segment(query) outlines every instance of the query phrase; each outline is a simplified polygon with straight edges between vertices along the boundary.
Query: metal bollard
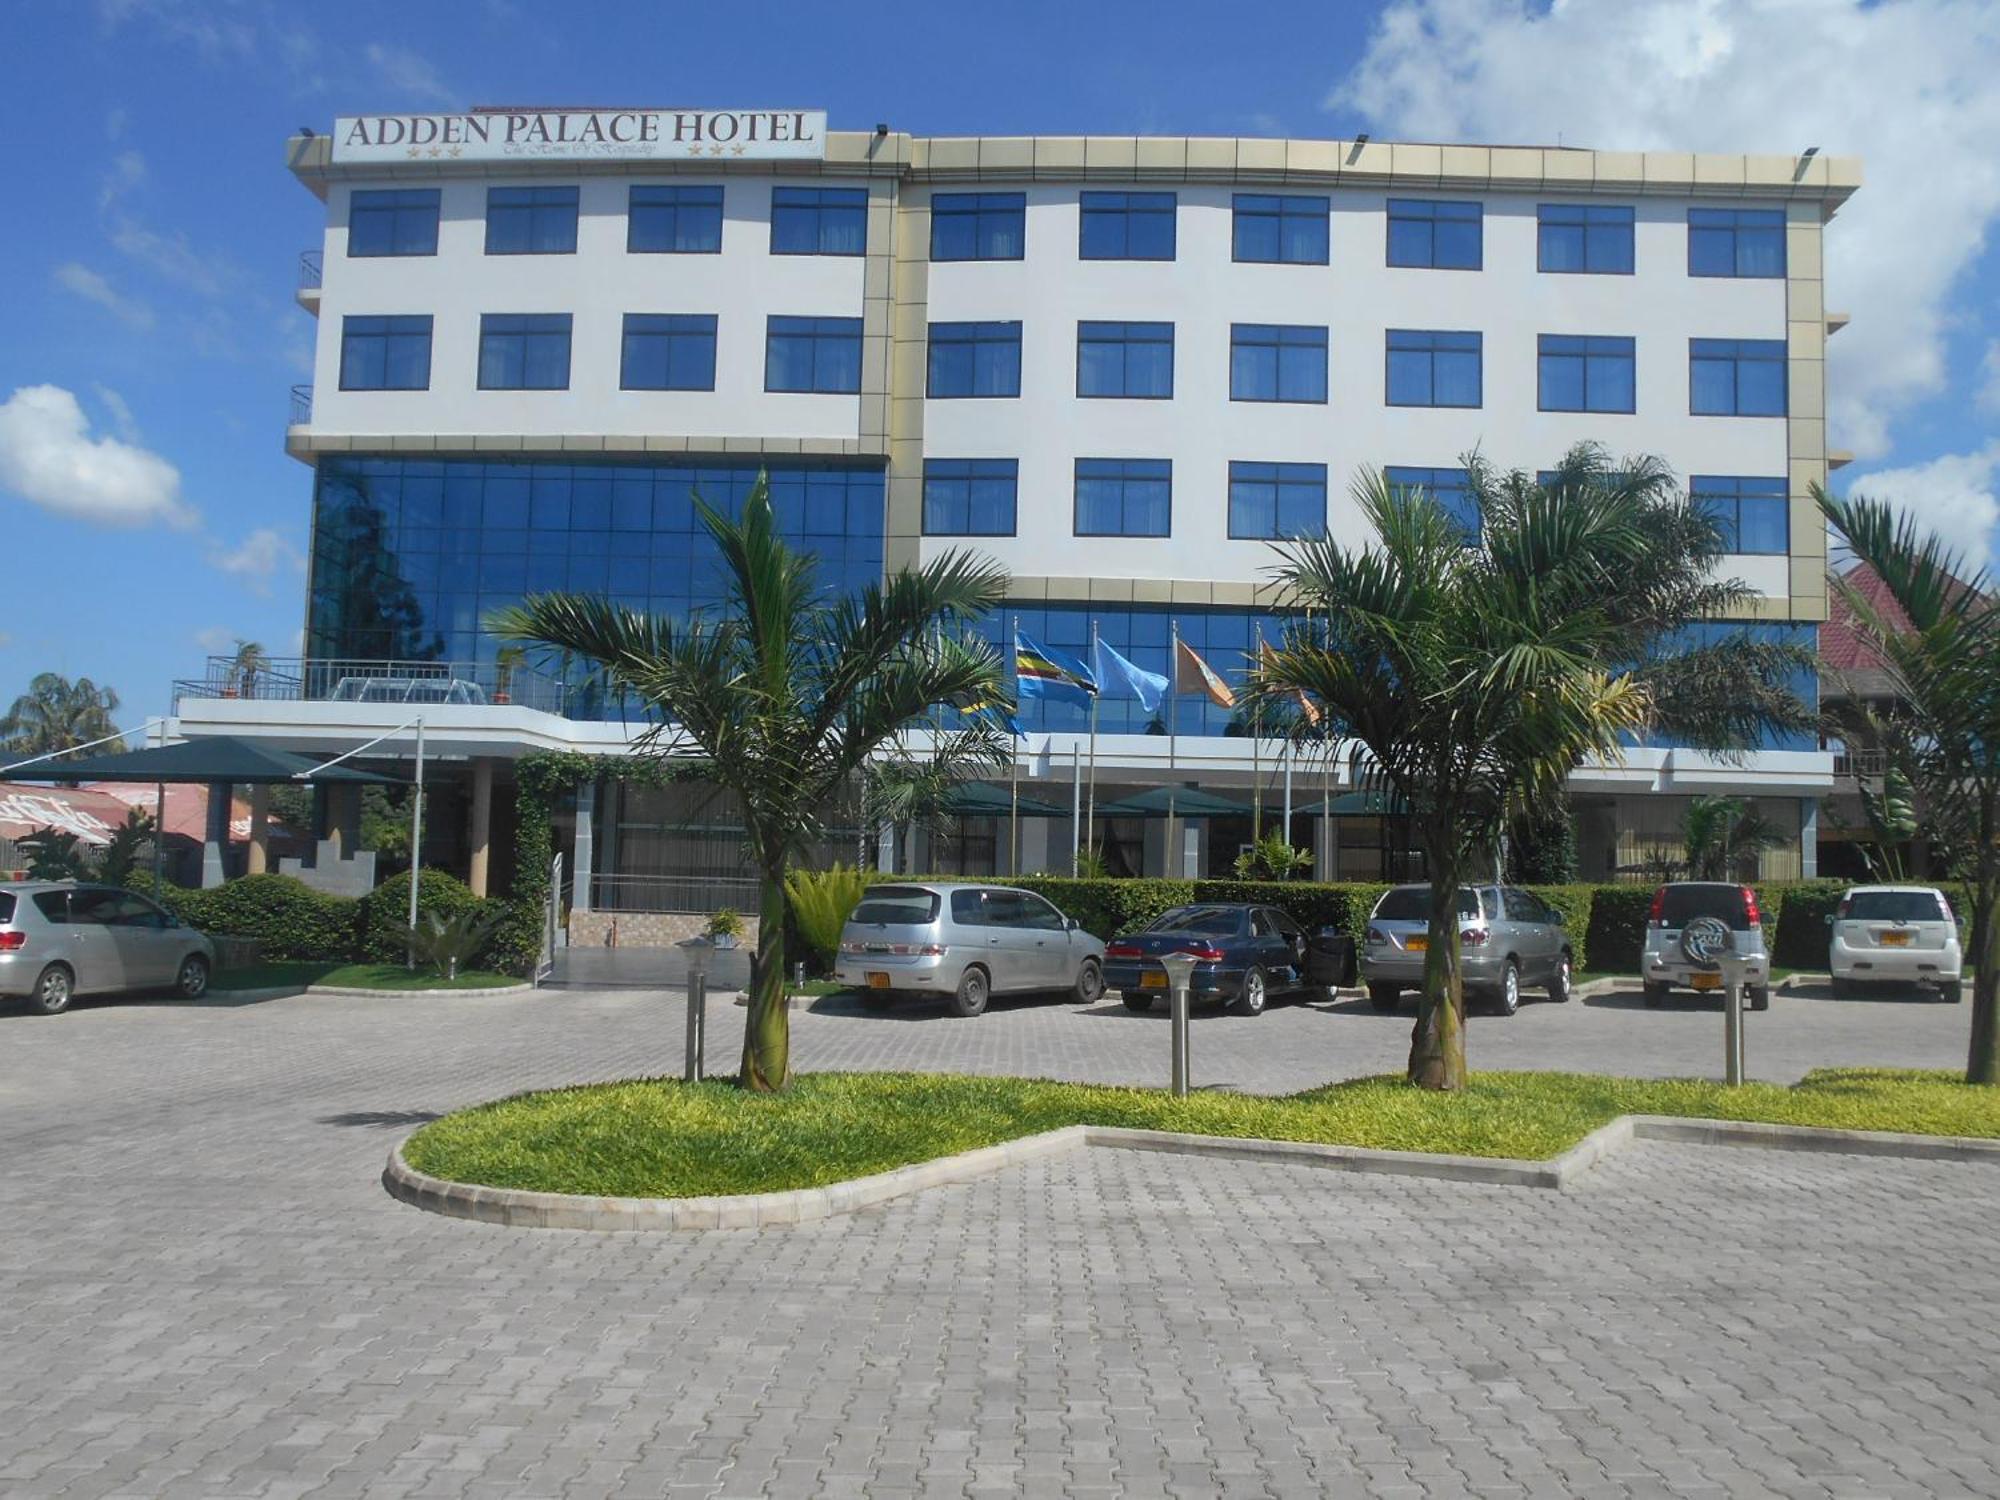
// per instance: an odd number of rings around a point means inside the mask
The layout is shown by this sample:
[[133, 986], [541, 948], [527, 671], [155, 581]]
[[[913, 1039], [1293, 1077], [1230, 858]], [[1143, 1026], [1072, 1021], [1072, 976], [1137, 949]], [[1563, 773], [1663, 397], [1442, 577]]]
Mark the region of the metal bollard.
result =
[[1185, 1097], [1189, 1091], [1189, 982], [1195, 961], [1191, 955], [1180, 953], [1162, 954], [1161, 963], [1167, 974], [1170, 987], [1171, 1086], [1175, 1097]]
[[694, 972], [689, 979], [686, 1022], [684, 1081], [692, 1083], [701, 1081], [704, 1075], [706, 987], [706, 974]]

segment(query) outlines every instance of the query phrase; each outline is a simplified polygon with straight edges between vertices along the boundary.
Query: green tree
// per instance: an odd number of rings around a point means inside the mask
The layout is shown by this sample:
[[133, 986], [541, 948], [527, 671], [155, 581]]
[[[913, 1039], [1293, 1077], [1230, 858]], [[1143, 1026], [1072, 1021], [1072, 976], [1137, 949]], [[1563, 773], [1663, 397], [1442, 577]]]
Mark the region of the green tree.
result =
[[1487, 872], [1502, 829], [1524, 809], [1551, 807], [1584, 759], [1618, 760], [1628, 736], [1662, 723], [1705, 749], [1741, 746], [1766, 724], [1802, 725], [1807, 713], [1784, 686], [1797, 652], [1740, 635], [1690, 640], [1690, 628], [1743, 604], [1748, 586], [1714, 576], [1721, 544], [1712, 522], [1687, 507], [1664, 464], [1647, 457], [1612, 465], [1600, 448], [1575, 448], [1544, 484], [1522, 473], [1498, 474], [1475, 455], [1465, 461], [1480, 520], [1474, 533], [1423, 491], [1392, 487], [1371, 471], [1357, 480], [1356, 497], [1378, 540], [1355, 549], [1325, 538], [1283, 544], [1272, 576], [1304, 614], [1256, 674], [1251, 691], [1268, 699], [1302, 692], [1322, 711], [1326, 733], [1366, 779], [1387, 785], [1408, 807], [1412, 837], [1425, 856], [1431, 893], [1427, 963], [1408, 1067], [1414, 1084], [1453, 1089], [1465, 1083], [1464, 1007], [1456, 891], [1463, 879]]
[[[658, 716], [652, 741], [657, 753], [691, 758], [707, 779], [736, 795], [745, 821], [748, 853], [761, 879], [760, 923], [740, 1079], [744, 1088], [782, 1089], [791, 1074], [785, 985], [786, 875], [793, 858], [819, 835], [822, 816], [870, 759], [939, 707], [962, 709], [1008, 701], [1000, 660], [989, 647], [956, 631], [999, 606], [1008, 581], [1004, 570], [956, 551], [846, 598], [825, 600], [816, 585], [814, 559], [788, 549], [776, 533], [766, 482], [760, 477], [735, 522], [694, 496], [697, 515], [716, 546], [727, 591], [721, 608], [680, 621], [643, 615], [590, 595], [538, 595], [493, 616], [489, 627], [501, 637], [573, 654]], [[964, 741], [968, 760], [984, 767], [1004, 763], [1006, 732], [990, 725]]]
[[2000, 1084], [2000, 619], [1989, 574], [1970, 575], [1964, 557], [1908, 516], [1863, 496], [1836, 497], [1815, 486], [1814, 498], [1839, 540], [1878, 576], [1909, 623], [1906, 629], [1886, 618], [1844, 577], [1833, 578], [1866, 644], [1881, 658], [1894, 686], [1899, 710], [1912, 732], [1903, 744], [1907, 777], [1925, 813], [1926, 829], [1946, 850], [1955, 875], [1971, 887], [1970, 947], [1974, 976], [1967, 1082]]
[[[4, 719], [0, 719], [0, 743], [11, 756], [31, 757], [66, 751], [81, 753], [116, 753], [123, 745], [116, 743], [96, 746], [88, 752], [79, 748], [117, 733], [113, 717], [119, 706], [118, 694], [108, 688], [100, 688], [87, 677], [71, 681], [54, 672], [44, 672], [32, 679], [28, 692], [16, 698]], [[68, 753], [58, 759], [76, 758]]]
[[1788, 835], [1754, 806], [1738, 796], [1693, 796], [1683, 820], [1685, 865], [1692, 880], [1721, 881], [1733, 878], [1742, 860], [1787, 843]]

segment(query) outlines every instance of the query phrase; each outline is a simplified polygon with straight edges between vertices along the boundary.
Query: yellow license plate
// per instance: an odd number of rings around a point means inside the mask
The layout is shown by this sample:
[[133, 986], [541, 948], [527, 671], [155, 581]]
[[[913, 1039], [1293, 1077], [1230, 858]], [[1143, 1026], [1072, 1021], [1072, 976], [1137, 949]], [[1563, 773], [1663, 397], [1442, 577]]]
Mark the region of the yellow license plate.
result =
[[1146, 972], [1140, 976], [1141, 988], [1167, 988], [1167, 976], [1163, 973]]
[[869, 987], [873, 989], [888, 989], [890, 985], [890, 976], [885, 972], [876, 971], [867, 973], [867, 982]]
[[1721, 978], [1720, 974], [1697, 973], [1691, 976], [1691, 986], [1698, 991], [1705, 991], [1721, 988]]
[[1411, 937], [1405, 940], [1404, 948], [1406, 952], [1419, 953], [1427, 952], [1429, 938], [1425, 937]]
[[1910, 933], [1892, 931], [1881, 934], [1880, 942], [1883, 947], [1907, 947], [1910, 943]]

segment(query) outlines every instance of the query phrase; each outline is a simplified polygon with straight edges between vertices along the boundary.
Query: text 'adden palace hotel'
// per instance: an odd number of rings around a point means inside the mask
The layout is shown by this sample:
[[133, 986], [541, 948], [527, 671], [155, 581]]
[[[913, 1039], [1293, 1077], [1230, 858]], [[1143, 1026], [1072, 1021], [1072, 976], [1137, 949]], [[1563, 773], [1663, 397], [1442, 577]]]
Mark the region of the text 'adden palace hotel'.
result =
[[[316, 474], [306, 658], [290, 701], [183, 693], [183, 732], [261, 732], [302, 747], [347, 747], [407, 712], [358, 679], [445, 676], [426, 729], [481, 836], [505, 846], [484, 806], [517, 757], [537, 748], [622, 749], [634, 733], [590, 688], [497, 669], [481, 616], [526, 592], [567, 587], [674, 614], [716, 598], [715, 567], [694, 534], [688, 492], [737, 497], [767, 468], [783, 527], [839, 588], [956, 547], [978, 547], [1013, 572], [1012, 602], [992, 626], [1081, 657], [1092, 630], [1140, 667], [1166, 672], [1171, 630], [1227, 676], [1274, 624], [1259, 595], [1274, 539], [1322, 528], [1357, 539], [1350, 480], [1365, 465], [1462, 501], [1461, 454], [1537, 471], [1580, 440], [1667, 459], [1736, 541], [1729, 568], [1756, 588], [1751, 627], [1812, 640], [1826, 615], [1825, 538], [1806, 491], [1843, 458], [1827, 446], [1823, 351], [1843, 319], [1822, 304], [1822, 228], [1859, 182], [1859, 163], [1817, 155], [1704, 155], [1346, 141], [1117, 137], [922, 138], [887, 128], [831, 132], [815, 111], [501, 111], [359, 118], [287, 143], [290, 170], [326, 204], [326, 234], [299, 297], [320, 318], [314, 386], [300, 393], [286, 445]], [[1800, 837], [1765, 860], [1768, 877], [1812, 873], [1815, 799], [1832, 785], [1831, 757], [1804, 741], [1768, 746], [1736, 765], [1653, 744], [1574, 782], [1586, 878], [1636, 860], [1696, 792], [1745, 791]], [[1174, 757], [1138, 701], [1104, 697], [1097, 754], [1099, 806], [1172, 781], [1248, 806], [1254, 761], [1281, 809], [1271, 743], [1256, 749], [1206, 699], [1178, 697]], [[629, 791], [582, 806], [602, 893], [643, 906], [643, 880], [737, 874], [731, 840], [685, 833], [664, 794]], [[1321, 874], [1370, 879], [1407, 870], [1396, 822], [1333, 784], [1314, 771], [1293, 788], [1294, 843], [1319, 849]], [[1026, 702], [1023, 793], [1066, 816], [1080, 709]], [[1226, 871], [1248, 822], [1220, 812], [1176, 831], [1174, 866]], [[1158, 873], [1170, 864], [1160, 818], [1101, 822], [1114, 862]], [[1008, 868], [1006, 819], [966, 819], [948, 859], [973, 872]], [[1067, 816], [1023, 819], [1023, 868], [1068, 867]]]

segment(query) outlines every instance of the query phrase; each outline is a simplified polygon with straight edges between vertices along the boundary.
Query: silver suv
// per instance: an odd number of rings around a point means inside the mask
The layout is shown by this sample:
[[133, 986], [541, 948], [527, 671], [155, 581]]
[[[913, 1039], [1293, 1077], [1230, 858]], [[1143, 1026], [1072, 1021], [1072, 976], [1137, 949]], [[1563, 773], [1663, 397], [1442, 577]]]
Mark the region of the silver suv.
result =
[[[1522, 987], [1542, 988], [1553, 1002], [1570, 1000], [1574, 976], [1572, 947], [1560, 915], [1529, 892], [1513, 887], [1460, 887], [1458, 904], [1462, 976], [1467, 992], [1488, 998], [1499, 1013], [1511, 1016], [1518, 1009]], [[1369, 919], [1362, 959], [1370, 1000], [1377, 1009], [1394, 1009], [1404, 989], [1421, 988], [1427, 955], [1431, 893], [1428, 884], [1393, 887], [1379, 899]]]
[[859, 988], [866, 1003], [884, 1004], [896, 996], [944, 996], [954, 1014], [965, 1017], [980, 1015], [992, 994], [1063, 991], [1079, 1003], [1093, 1003], [1103, 995], [1103, 944], [1037, 894], [1014, 888], [971, 884], [919, 882], [876, 885], [867, 891], [844, 927], [835, 973], [836, 981]]
[[1704, 992], [1719, 992], [1724, 980], [1718, 964], [1694, 962], [1682, 948], [1682, 931], [1696, 918], [1713, 917], [1729, 929], [1734, 951], [1744, 962], [1745, 999], [1752, 1010], [1769, 1009], [1769, 960], [1757, 900], [1752, 888], [1728, 882], [1674, 882], [1659, 887], [1653, 896], [1644, 936], [1641, 963], [1644, 1004], [1658, 1008], [1675, 988]]
[[206, 991], [215, 958], [211, 941], [142, 895], [117, 887], [67, 883], [24, 882], [0, 886], [0, 997], [26, 997], [32, 1011], [51, 1016], [67, 1010], [74, 996], [137, 990], [171, 990], [185, 998], [198, 998]]

